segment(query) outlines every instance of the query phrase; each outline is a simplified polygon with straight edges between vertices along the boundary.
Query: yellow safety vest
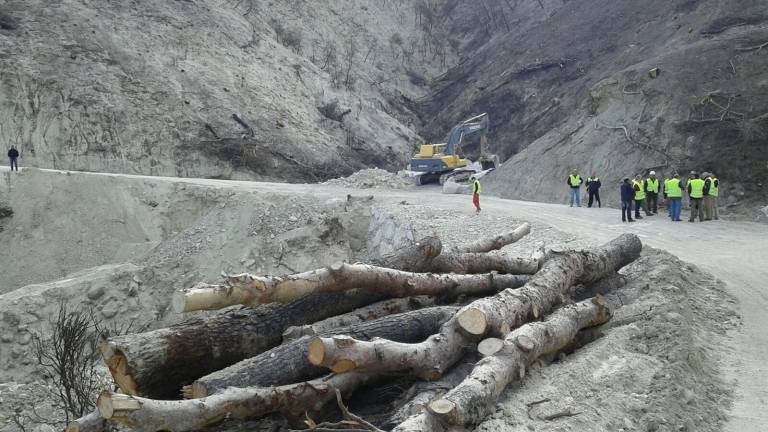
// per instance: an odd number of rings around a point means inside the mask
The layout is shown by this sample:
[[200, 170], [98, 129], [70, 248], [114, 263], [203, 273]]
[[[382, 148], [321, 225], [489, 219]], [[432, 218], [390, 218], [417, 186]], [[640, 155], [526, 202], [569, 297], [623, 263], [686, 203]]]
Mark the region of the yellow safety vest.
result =
[[481, 182], [480, 184], [479, 180], [475, 180], [473, 184], [474, 187], [473, 190], [474, 193], [480, 194], [482, 189]]
[[571, 187], [576, 187], [580, 186], [581, 180], [580, 176], [578, 175], [569, 175], [569, 182]]
[[674, 178], [672, 179], [665, 180], [664, 185], [665, 190], [668, 198], [682, 198], [682, 190], [680, 186], [680, 180]]
[[[712, 196], [717, 197], [719, 194], [719, 182], [717, 178], [710, 178], [710, 182], [709, 195]], [[716, 182], [718, 182], [718, 185], [716, 185]]]
[[689, 185], [691, 189], [690, 194], [690, 198], [703, 198], [703, 190], [705, 185], [705, 181], [701, 179], [689, 179]]
[[645, 196], [644, 183], [645, 182], [641, 181], [633, 180], [633, 187], [635, 186], [639, 186], [639, 191], [635, 191], [635, 197], [634, 197], [636, 201], [645, 199], [646, 195]]
[[650, 178], [646, 180], [648, 187], [649, 192], [658, 193], [659, 191], [659, 180], [657, 179], [652, 179]]

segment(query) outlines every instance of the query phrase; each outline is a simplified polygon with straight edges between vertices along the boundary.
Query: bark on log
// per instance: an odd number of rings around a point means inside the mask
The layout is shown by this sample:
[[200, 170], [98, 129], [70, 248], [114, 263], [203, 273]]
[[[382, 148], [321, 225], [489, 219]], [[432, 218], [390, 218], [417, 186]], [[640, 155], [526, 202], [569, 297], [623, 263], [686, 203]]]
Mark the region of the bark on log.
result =
[[547, 321], [527, 324], [506, 336], [503, 349], [495, 355], [487, 357], [476, 364], [471, 374], [461, 383], [441, 398], [430, 403], [430, 413], [439, 418], [440, 422], [456, 425], [464, 425], [477, 422], [483, 419], [506, 386], [515, 379], [522, 379], [527, 368], [540, 356], [558, 351], [570, 343], [575, 337], [579, 330], [600, 325], [608, 321], [610, 317], [610, 311], [605, 302], [600, 296], [577, 304], [565, 306], [548, 317]]
[[501, 253], [444, 253], [434, 258], [428, 270], [435, 273], [454, 273], [467, 274], [496, 272], [510, 274], [536, 274], [545, 256], [543, 243], [539, 243], [530, 258], [510, 257]]
[[252, 309], [239, 309], [223, 311], [212, 316], [196, 317], [168, 328], [143, 333], [113, 337], [102, 343], [100, 349], [115, 382], [124, 393], [160, 399], [167, 398], [177, 398], [182, 387], [200, 377], [261, 353], [280, 344], [282, 340], [282, 334], [288, 327], [310, 323], [336, 315], [348, 312], [382, 299], [384, 295], [355, 290], [341, 293], [308, 297], [285, 305], [279, 304], [262, 305]]
[[328, 332], [332, 330], [353, 325], [387, 316], [430, 307], [435, 306], [435, 298], [424, 296], [419, 296], [415, 297], [411, 297], [386, 300], [360, 308], [348, 313], [331, 317], [311, 324], [300, 326], [292, 326], [285, 330], [283, 334], [283, 343], [297, 339], [303, 336], [313, 336], [322, 333]]
[[404, 297], [420, 295], [482, 295], [511, 287], [519, 287], [527, 281], [527, 276], [519, 275], [501, 275], [493, 273], [473, 275], [439, 274], [406, 272], [363, 264], [340, 263], [329, 267], [283, 277], [259, 276], [248, 274], [228, 276], [225, 285], [214, 285], [200, 284], [192, 288], [175, 292], [172, 303], [175, 311], [182, 312], [220, 308], [237, 304], [252, 305], [275, 302], [284, 303], [292, 301], [314, 294], [337, 292], [362, 287], [371, 292], [383, 293], [390, 297]]
[[427, 271], [432, 261], [435, 257], [439, 256], [442, 250], [442, 242], [436, 237], [426, 237], [419, 240], [413, 244], [398, 250], [392, 254], [386, 256], [378, 260], [373, 260], [369, 263], [377, 266], [412, 272], [422, 272]]
[[289, 418], [296, 418], [308, 412], [318, 411], [329, 402], [335, 400], [336, 389], [346, 396], [370, 380], [370, 376], [363, 374], [332, 375], [312, 381], [273, 387], [230, 388], [221, 393], [201, 399], [174, 401], [162, 401], [109, 392], [102, 392], [97, 403], [100, 414], [105, 418], [127, 426], [139, 432], [154, 432], [158, 431], [183, 432], [202, 429], [228, 418], [244, 420], [278, 412]]
[[[202, 398], [231, 387], [245, 388], [245, 387], [282, 385], [299, 382], [322, 375], [327, 372], [310, 364], [307, 360], [310, 337], [305, 336], [196, 380], [184, 395], [193, 398]], [[343, 334], [365, 339], [378, 338], [385, 338], [405, 342], [414, 342], [422, 340], [439, 330], [440, 326], [454, 315], [458, 308], [449, 306], [441, 306], [393, 315], [343, 328], [326, 331], [321, 335]]]
[[603, 279], [639, 257], [642, 245], [638, 237], [632, 234], [624, 234], [600, 247], [593, 250], [550, 253], [540, 271], [520, 290], [505, 290], [495, 296], [478, 300], [461, 311], [457, 317], [461, 328], [471, 335], [482, 336], [489, 332], [494, 336], [504, 337], [510, 329], [515, 328], [532, 319], [536, 319], [556, 305], [572, 286], [578, 283], [587, 284]]
[[455, 248], [455, 249], [450, 252], [467, 253], [481, 253], [499, 249], [507, 245], [518, 241], [528, 234], [529, 234], [531, 229], [530, 224], [524, 223], [512, 231], [498, 235], [498, 236], [481, 239], [469, 244]]
[[65, 432], [104, 432], [108, 430], [107, 420], [104, 419], [97, 410], [82, 417], [72, 421], [65, 427]]
[[525, 287], [519, 290], [508, 289], [494, 296], [480, 299], [461, 309], [457, 315], [442, 326], [440, 333], [431, 336], [423, 342], [414, 344], [402, 343], [381, 339], [370, 341], [360, 341], [346, 337], [317, 337], [312, 340], [309, 359], [313, 364], [325, 367], [337, 372], [356, 371], [380, 374], [403, 372], [428, 380], [437, 379], [461, 357], [463, 348], [474, 343], [491, 329], [493, 334], [503, 336], [531, 319], [538, 318], [560, 302], [572, 284], [577, 281], [588, 283], [605, 277], [638, 257], [642, 246], [638, 238], [630, 234], [625, 234], [594, 250], [552, 254], [541, 269]]

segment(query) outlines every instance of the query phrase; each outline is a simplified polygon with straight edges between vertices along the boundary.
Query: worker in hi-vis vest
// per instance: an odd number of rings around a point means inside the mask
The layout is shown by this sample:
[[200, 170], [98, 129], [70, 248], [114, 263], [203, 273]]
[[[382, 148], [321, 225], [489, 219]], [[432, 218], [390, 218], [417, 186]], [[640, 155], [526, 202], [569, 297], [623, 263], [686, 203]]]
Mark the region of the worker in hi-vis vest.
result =
[[635, 201], [635, 219], [644, 219], [640, 214], [640, 209], [643, 208], [647, 216], [649, 216], [648, 210], [644, 208], [644, 202], [646, 197], [645, 188], [644, 182], [642, 178], [642, 175], [638, 174], [632, 182], [632, 186], [635, 193], [634, 199]]
[[660, 184], [659, 180], [656, 176], [655, 171], [650, 171], [649, 176], [644, 182], [646, 195], [645, 204], [645, 208], [646, 214], [657, 214], [658, 210], [658, 196], [660, 189]]
[[672, 221], [680, 222], [680, 215], [682, 207], [682, 191], [681, 182], [678, 174], [676, 172], [671, 179], [664, 180], [664, 194], [668, 204], [669, 212], [669, 216]]
[[719, 194], [719, 181], [713, 173], [709, 172], [702, 175], [705, 179], [705, 189], [707, 192], [703, 199], [704, 205], [705, 220], [709, 221], [713, 219], [718, 220], [719, 218], [717, 203], [717, 198]]
[[479, 180], [473, 176], [472, 178], [473, 182], [473, 203], [476, 209], [476, 214], [479, 214], [481, 210], [480, 205], [480, 194], [482, 190], [481, 184]]
[[573, 207], [575, 202], [577, 208], [581, 206], [580, 199], [580, 187], [583, 182], [583, 180], [578, 173], [578, 171], [574, 169], [568, 177], [567, 180], [567, 185], [569, 186], [570, 196], [570, 207]]
[[703, 202], [705, 183], [696, 172], [692, 172], [692, 177], [688, 181], [687, 190], [690, 200], [690, 213], [689, 222], [695, 222], [697, 214], [700, 222], [704, 222]]

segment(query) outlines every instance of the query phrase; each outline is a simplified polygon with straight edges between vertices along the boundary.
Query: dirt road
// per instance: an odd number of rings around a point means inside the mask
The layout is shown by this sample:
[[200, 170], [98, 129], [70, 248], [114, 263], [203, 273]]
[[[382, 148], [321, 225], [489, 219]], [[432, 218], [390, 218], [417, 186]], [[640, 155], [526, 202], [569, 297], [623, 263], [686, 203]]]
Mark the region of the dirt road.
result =
[[[685, 260], [695, 264], [726, 282], [729, 291], [739, 300], [744, 323], [742, 332], [733, 335], [732, 346], [724, 348], [728, 355], [722, 367], [729, 372], [726, 381], [734, 383], [735, 399], [725, 430], [729, 432], [765, 431], [768, 420], [768, 334], [765, 330], [768, 326], [768, 269], [768, 227], [756, 223], [721, 221], [694, 224], [686, 222], [672, 223], [662, 214], [631, 224], [621, 224], [619, 210], [613, 209], [571, 208], [561, 205], [487, 198], [483, 199], [484, 214], [499, 214], [543, 222], [563, 231], [602, 242], [611, 239], [624, 232], [632, 232], [640, 236], [646, 245], [666, 250]], [[465, 208], [468, 213], [473, 211], [470, 197], [440, 194], [435, 189], [423, 188], [416, 191], [349, 191], [329, 186], [264, 183], [203, 179], [151, 177], [152, 179], [254, 191], [310, 194], [329, 197], [347, 193], [369, 193], [393, 202], [408, 201], [431, 205], [437, 208]], [[92, 174], [141, 178], [117, 174]]]

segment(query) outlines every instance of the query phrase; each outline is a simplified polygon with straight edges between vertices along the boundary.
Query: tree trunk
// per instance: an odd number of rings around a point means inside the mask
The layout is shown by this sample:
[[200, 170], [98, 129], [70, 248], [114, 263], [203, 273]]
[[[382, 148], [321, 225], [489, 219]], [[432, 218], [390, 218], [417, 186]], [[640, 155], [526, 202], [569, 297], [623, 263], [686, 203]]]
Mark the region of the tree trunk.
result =
[[[305, 336], [296, 340], [288, 342], [278, 347], [196, 380], [191, 387], [187, 389], [186, 396], [194, 398], [202, 398], [231, 387], [262, 387], [299, 382], [322, 375], [326, 370], [311, 365], [307, 360], [310, 337]], [[331, 329], [321, 335], [344, 334], [366, 339], [377, 338], [385, 338], [405, 342], [414, 342], [419, 341], [438, 331], [441, 325], [455, 314], [458, 308], [449, 306], [441, 306], [393, 315], [343, 328]]]
[[274, 387], [230, 388], [221, 393], [201, 399], [174, 401], [162, 401], [109, 392], [103, 392], [99, 397], [97, 404], [100, 414], [105, 418], [127, 426], [138, 432], [154, 432], [158, 431], [181, 432], [199, 430], [228, 418], [245, 420], [280, 411], [286, 418], [297, 418], [319, 410], [329, 402], [335, 400], [335, 389], [347, 396], [354, 390], [369, 381], [372, 377], [362, 374], [331, 375], [331, 376], [311, 381]]
[[107, 421], [101, 416], [97, 410], [82, 417], [70, 422], [65, 429], [65, 432], [104, 432], [109, 430]]
[[434, 258], [428, 270], [435, 273], [454, 273], [467, 274], [496, 272], [510, 274], [535, 274], [538, 270], [545, 255], [543, 243], [538, 246], [530, 258], [510, 257], [500, 253], [444, 253]]
[[366, 306], [345, 314], [335, 316], [307, 325], [289, 327], [283, 334], [283, 343], [297, 339], [303, 336], [313, 336], [322, 333], [326, 333], [337, 328], [347, 327], [387, 316], [435, 306], [435, 297], [418, 296], [416, 297], [411, 297], [386, 300]]
[[281, 343], [283, 333], [288, 327], [310, 323], [342, 313], [348, 312], [382, 299], [384, 295], [354, 290], [348, 292], [308, 297], [286, 305], [278, 304], [262, 305], [252, 309], [238, 309], [223, 311], [212, 316], [198, 316], [168, 328], [143, 333], [113, 337], [101, 344], [100, 349], [115, 382], [125, 394], [140, 395], [155, 398], [177, 398], [182, 387], [200, 377], [261, 353]]
[[440, 333], [432, 335], [423, 342], [411, 344], [379, 339], [371, 341], [358, 341], [347, 336], [315, 337], [310, 344], [309, 359], [313, 364], [328, 368], [338, 373], [352, 370], [377, 374], [383, 374], [396, 372], [407, 373], [428, 380], [437, 379], [461, 357], [463, 348], [471, 345], [491, 330], [492, 335], [505, 335], [531, 319], [536, 319], [561, 302], [573, 282], [582, 281], [588, 283], [605, 277], [638, 257], [642, 246], [638, 238], [630, 234], [625, 234], [595, 250], [552, 254], [541, 269], [525, 287], [519, 290], [508, 289], [494, 296], [480, 299], [461, 309], [457, 315], [442, 326]]
[[530, 224], [524, 223], [514, 230], [497, 236], [481, 239], [469, 244], [455, 248], [455, 249], [450, 252], [467, 253], [482, 253], [500, 249], [507, 245], [518, 241], [528, 234], [529, 234], [531, 229]]
[[526, 368], [542, 355], [553, 353], [563, 348], [573, 340], [579, 330], [603, 324], [609, 320], [610, 312], [602, 298], [598, 297], [573, 305], [565, 306], [551, 315], [546, 321], [527, 324], [507, 335], [502, 349], [494, 355], [487, 357], [476, 364], [470, 375], [461, 383], [441, 398], [433, 401], [429, 405], [429, 413], [438, 418], [440, 423], [456, 425], [464, 425], [478, 422], [486, 416], [489, 410], [509, 383], [516, 379], [522, 379], [525, 375]]
[[325, 268], [283, 277], [259, 276], [248, 274], [229, 276], [224, 285], [213, 285], [199, 284], [195, 287], [174, 293], [173, 302], [174, 309], [178, 312], [220, 308], [236, 304], [252, 305], [275, 302], [284, 303], [292, 301], [314, 294], [337, 292], [362, 287], [371, 292], [383, 293], [388, 297], [404, 297], [420, 295], [456, 295], [460, 294], [481, 295], [511, 287], [519, 287], [527, 281], [527, 276], [490, 274], [468, 275], [420, 273], [406, 272], [363, 264], [352, 264], [342, 263]]

